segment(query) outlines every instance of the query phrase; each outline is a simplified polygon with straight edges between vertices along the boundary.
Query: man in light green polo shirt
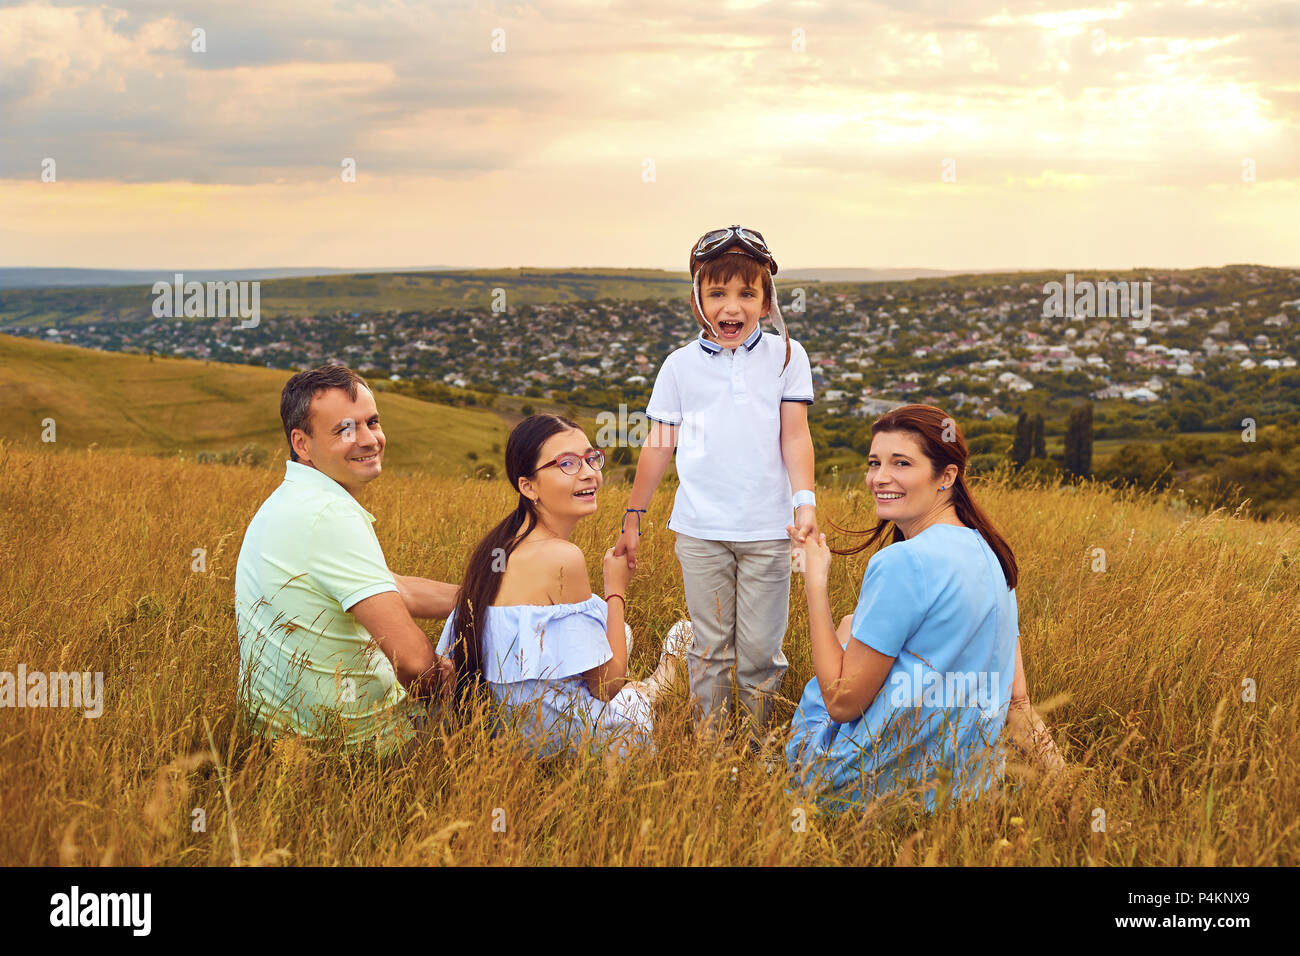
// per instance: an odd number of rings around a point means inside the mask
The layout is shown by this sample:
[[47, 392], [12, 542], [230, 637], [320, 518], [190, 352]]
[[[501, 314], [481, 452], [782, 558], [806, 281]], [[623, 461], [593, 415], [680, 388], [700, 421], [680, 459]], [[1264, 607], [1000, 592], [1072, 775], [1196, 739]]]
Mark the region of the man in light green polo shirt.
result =
[[347, 749], [373, 748], [380, 754], [394, 753], [414, 739], [431, 700], [454, 679], [452, 661], [440, 658], [412, 617], [446, 618], [455, 606], [456, 585], [390, 573], [372, 526], [375, 519], [357, 500], [368, 483], [380, 474], [386, 441], [372, 391], [354, 371], [335, 365], [294, 374], [281, 393], [281, 415], [290, 450], [284, 481], [261, 506], [246, 531], [237, 564], [235, 590], [240, 656], [239, 697], [257, 729], [271, 738], [287, 731], [311, 740], [337, 742]]

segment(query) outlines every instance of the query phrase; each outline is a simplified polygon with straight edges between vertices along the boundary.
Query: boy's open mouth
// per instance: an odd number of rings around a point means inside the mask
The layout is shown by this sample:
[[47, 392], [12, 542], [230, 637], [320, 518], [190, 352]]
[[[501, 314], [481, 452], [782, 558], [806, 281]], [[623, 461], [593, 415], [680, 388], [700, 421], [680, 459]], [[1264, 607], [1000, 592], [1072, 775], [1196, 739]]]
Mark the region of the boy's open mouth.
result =
[[724, 336], [731, 337], [738, 335], [743, 327], [743, 322], [737, 321], [724, 320], [719, 323], [721, 332]]

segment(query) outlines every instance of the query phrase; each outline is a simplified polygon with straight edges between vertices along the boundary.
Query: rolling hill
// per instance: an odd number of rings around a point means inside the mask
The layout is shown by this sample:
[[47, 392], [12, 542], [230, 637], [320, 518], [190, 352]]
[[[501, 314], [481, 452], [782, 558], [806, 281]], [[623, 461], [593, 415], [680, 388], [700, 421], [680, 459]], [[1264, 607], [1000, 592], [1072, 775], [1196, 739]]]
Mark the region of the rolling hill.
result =
[[[26, 445], [42, 446], [43, 421], [54, 419], [56, 449], [115, 448], [141, 454], [194, 456], [200, 452], [228, 452], [253, 443], [269, 450], [278, 469], [285, 447], [279, 415], [279, 394], [290, 372], [264, 368], [105, 352], [0, 335], [0, 438]], [[491, 461], [499, 457], [493, 446], [503, 447], [508, 430], [505, 420], [489, 410], [432, 404], [396, 394], [380, 394], [379, 405], [390, 444], [384, 460], [389, 469], [447, 475], [465, 474], [470, 451]]]

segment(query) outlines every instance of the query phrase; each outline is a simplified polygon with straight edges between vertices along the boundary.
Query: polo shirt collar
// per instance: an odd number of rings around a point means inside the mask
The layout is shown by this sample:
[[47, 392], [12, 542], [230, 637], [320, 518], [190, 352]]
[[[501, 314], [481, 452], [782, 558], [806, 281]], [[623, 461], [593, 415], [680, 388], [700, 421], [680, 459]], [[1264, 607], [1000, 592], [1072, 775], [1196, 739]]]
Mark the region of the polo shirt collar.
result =
[[[722, 351], [723, 347], [719, 344], [707, 339], [703, 330], [701, 330], [698, 341], [702, 349], [709, 355], [715, 355]], [[747, 351], [752, 351], [761, 339], [762, 333], [761, 328], [756, 326], [755, 330], [751, 334], [743, 343]]]
[[285, 480], [305, 485], [340, 497], [358, 509], [373, 523], [376, 519], [342, 486], [334, 480], [317, 469], [291, 460], [286, 460]]

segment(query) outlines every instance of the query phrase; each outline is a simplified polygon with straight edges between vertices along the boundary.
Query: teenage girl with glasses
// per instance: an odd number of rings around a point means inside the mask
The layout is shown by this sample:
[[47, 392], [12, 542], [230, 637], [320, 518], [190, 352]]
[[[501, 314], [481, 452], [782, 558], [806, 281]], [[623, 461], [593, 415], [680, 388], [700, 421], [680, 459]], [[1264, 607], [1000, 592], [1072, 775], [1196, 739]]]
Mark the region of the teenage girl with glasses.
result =
[[630, 747], [650, 744], [653, 700], [676, 673], [678, 632], [670, 632], [658, 668], [647, 682], [631, 682], [626, 677], [633, 636], [625, 623], [627, 585], [632, 573], [623, 557], [604, 554], [604, 598], [593, 595], [582, 550], [569, 540], [578, 521], [596, 512], [604, 455], [572, 420], [554, 415], [536, 415], [523, 419], [511, 432], [505, 451], [507, 477], [519, 495], [514, 510], [479, 542], [466, 567], [455, 610], [444, 626], [437, 653], [453, 657], [461, 692], [481, 681], [542, 756], [589, 746], [622, 754]]

